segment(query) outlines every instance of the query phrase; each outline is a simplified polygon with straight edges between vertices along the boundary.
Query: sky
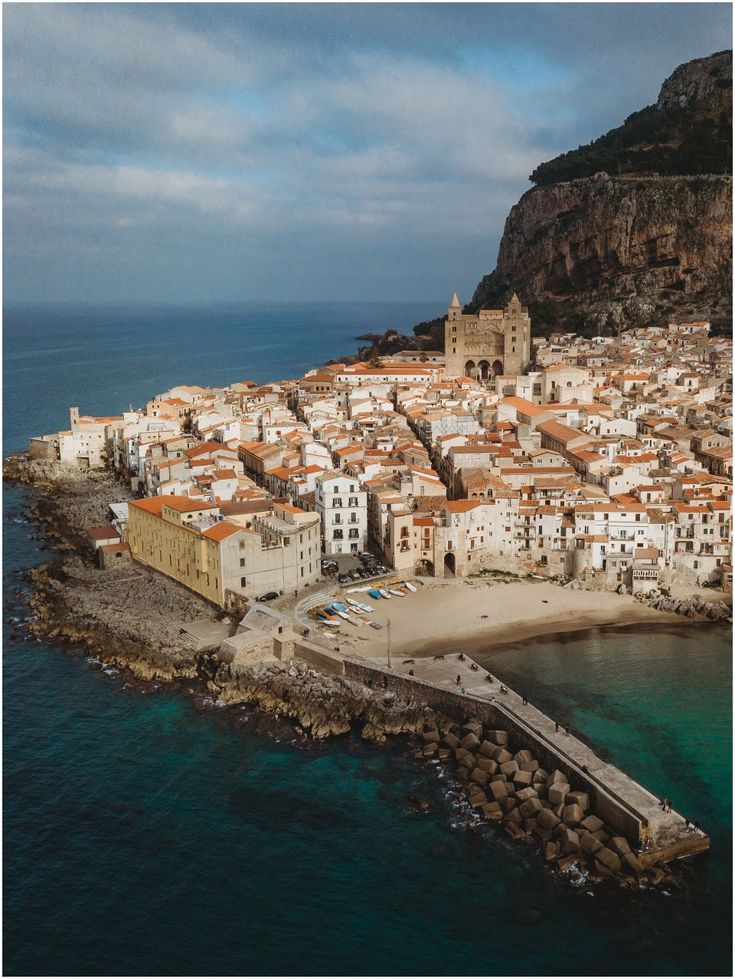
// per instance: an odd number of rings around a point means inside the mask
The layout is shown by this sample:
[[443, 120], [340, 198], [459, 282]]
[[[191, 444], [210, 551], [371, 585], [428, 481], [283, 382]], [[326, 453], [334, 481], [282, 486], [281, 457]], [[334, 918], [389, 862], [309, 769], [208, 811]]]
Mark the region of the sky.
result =
[[4, 298], [6, 302], [131, 302], [196, 304], [284, 301], [447, 301], [454, 290], [467, 302], [478, 280], [493, 268], [506, 214], [529, 185], [528, 175], [538, 163], [595, 138], [656, 98], [662, 81], [682, 62], [731, 47], [731, 5], [724, 3], [498, 4], [35, 4], [7, 3], [3, 5], [4, 113]]

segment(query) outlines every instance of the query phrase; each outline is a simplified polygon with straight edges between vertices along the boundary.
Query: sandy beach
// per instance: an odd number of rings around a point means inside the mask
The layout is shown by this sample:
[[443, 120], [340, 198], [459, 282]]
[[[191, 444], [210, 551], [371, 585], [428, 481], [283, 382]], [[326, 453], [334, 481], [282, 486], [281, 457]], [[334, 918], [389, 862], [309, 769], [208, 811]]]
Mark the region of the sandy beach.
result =
[[[403, 598], [378, 601], [362, 595], [353, 596], [370, 603], [376, 611], [370, 617], [385, 626], [390, 618], [392, 651], [397, 655], [426, 656], [449, 652], [480, 652], [498, 645], [544, 635], [603, 627], [656, 623], [660, 624], [697, 625], [693, 621], [678, 615], [661, 612], [635, 601], [632, 597], [603, 592], [590, 592], [566, 589], [545, 581], [515, 581], [507, 583], [480, 579], [444, 581], [423, 578], [416, 593]], [[387, 649], [387, 630], [378, 631], [345, 627], [339, 632], [340, 649], [383, 659]]]

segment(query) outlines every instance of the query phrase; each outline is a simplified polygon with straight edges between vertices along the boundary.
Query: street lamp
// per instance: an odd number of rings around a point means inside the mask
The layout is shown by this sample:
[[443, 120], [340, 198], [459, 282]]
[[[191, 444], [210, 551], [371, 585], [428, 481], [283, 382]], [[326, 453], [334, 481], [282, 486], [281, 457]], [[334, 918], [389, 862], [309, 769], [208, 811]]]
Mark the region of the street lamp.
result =
[[387, 627], [387, 664], [389, 669], [392, 669], [391, 662], [391, 623], [389, 618], [386, 623]]

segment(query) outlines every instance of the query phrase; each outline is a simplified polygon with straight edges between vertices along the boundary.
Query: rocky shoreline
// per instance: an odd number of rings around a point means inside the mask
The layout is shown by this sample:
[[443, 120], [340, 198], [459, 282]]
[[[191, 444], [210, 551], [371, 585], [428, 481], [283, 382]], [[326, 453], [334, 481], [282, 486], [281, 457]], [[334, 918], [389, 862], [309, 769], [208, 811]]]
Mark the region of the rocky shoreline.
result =
[[217, 651], [197, 651], [182, 644], [180, 620], [215, 621], [224, 613], [171, 580], [138, 565], [108, 572], [97, 568], [83, 533], [88, 526], [105, 521], [107, 501], [132, 496], [121, 481], [111, 474], [38, 463], [16, 456], [5, 462], [4, 479], [34, 491], [29, 511], [58, 550], [53, 560], [26, 573], [33, 589], [28, 630], [35, 638], [82, 648], [104, 666], [126, 671], [143, 687], [151, 683], [187, 681], [208, 694], [197, 702], [226, 708], [246, 704], [275, 719], [288, 718], [298, 734], [315, 741], [351, 734], [377, 745], [396, 735], [409, 735], [418, 760], [442, 767], [456, 786], [457, 801], [470, 815], [469, 824], [498, 824], [512, 840], [542, 848], [545, 859], [574, 883], [599, 883], [608, 877], [623, 887], [647, 887], [676, 882], [668, 868], [643, 868], [628, 844], [592, 814], [585, 792], [574, 792], [561, 772], [544, 772], [526, 749], [510, 752], [507, 732], [485, 730], [478, 721], [448, 717], [418, 702], [401, 699], [394, 692], [315, 670], [299, 659], [254, 663], [234, 669]]

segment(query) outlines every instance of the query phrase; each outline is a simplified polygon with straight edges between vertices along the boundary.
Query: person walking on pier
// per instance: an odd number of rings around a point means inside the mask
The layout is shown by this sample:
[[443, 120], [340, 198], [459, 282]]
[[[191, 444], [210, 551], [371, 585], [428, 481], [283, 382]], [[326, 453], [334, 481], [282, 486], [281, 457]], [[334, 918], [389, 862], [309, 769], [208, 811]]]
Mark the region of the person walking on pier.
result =
[[528, 705], [528, 701], [525, 695], [524, 695], [522, 699], [523, 706]]
[[700, 824], [698, 820], [694, 820], [693, 827], [695, 831], [699, 832], [700, 828]]
[[555, 731], [557, 734], [559, 730], [559, 726], [558, 722], [555, 722]]

